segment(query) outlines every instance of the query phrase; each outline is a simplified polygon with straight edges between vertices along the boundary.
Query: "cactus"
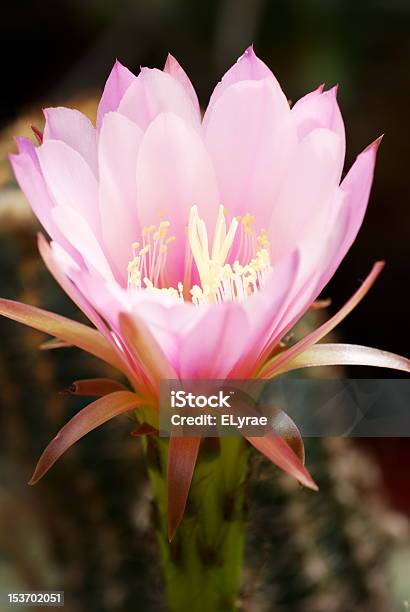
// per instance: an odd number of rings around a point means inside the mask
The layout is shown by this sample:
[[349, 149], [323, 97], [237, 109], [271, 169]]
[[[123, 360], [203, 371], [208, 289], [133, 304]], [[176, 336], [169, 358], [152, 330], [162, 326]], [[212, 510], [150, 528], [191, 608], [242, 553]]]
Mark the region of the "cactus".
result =
[[[51, 352], [37, 350], [44, 336], [27, 328], [0, 319], [2, 345], [0, 359], [1, 410], [0, 545], [14, 572], [16, 581], [25, 588], [66, 590], [66, 612], [128, 612], [134, 609], [155, 612], [163, 610], [240, 610], [256, 612], [344, 612], [348, 610], [383, 612], [390, 609], [385, 575], [386, 539], [379, 526], [381, 520], [363, 500], [377, 490], [377, 477], [371, 464], [346, 440], [307, 440], [307, 456], [310, 469], [321, 490], [318, 494], [303, 491], [256, 453], [251, 453], [249, 477], [245, 483], [247, 447], [236, 439], [203, 441], [186, 515], [172, 544], [167, 541], [165, 523], [165, 468], [166, 440], [144, 439], [141, 443], [128, 435], [134, 424], [126, 417], [91, 434], [67, 454], [42, 483], [31, 489], [25, 485], [41, 450], [63, 422], [85, 402], [58, 393], [77, 378], [112, 375], [103, 364], [70, 348]], [[28, 214], [16, 214], [23, 200], [10, 182], [2, 184], [1, 207], [10, 202], [9, 213], [0, 211], [0, 295], [24, 301], [77, 318], [81, 317], [44, 269], [36, 250], [34, 224]], [[159, 557], [153, 532], [155, 526], [168, 585], [168, 608], [158, 569]], [[246, 512], [245, 570], [242, 576], [240, 596], [236, 598], [244, 530], [243, 499]], [[142, 454], [147, 455], [149, 478], [154, 485], [155, 497], [150, 494]], [[188, 563], [180, 565], [181, 551], [189, 548]], [[13, 539], [6, 537], [12, 518], [15, 526]], [[227, 456], [234, 470], [228, 472]]]
[[236, 604], [239, 589], [245, 531], [243, 506], [249, 449], [241, 438], [209, 438], [202, 441], [185, 515], [172, 542], [168, 542], [167, 531], [166, 477], [166, 464], [168, 440], [148, 436], [144, 444], [150, 478], [154, 493], [154, 524], [160, 546], [169, 610], [173, 612], [188, 610], [203, 612], [210, 610], [221, 612], [232, 612], [237, 609]]

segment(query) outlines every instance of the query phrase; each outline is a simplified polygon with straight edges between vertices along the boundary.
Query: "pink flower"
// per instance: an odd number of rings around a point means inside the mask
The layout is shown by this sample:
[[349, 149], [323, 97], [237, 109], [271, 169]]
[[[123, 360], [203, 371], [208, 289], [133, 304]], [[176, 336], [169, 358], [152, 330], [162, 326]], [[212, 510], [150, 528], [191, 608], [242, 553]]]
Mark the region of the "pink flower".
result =
[[[280, 340], [311, 306], [334, 273], [357, 235], [367, 206], [380, 138], [366, 148], [341, 181], [345, 152], [345, 131], [334, 88], [325, 92], [323, 86], [305, 96], [291, 108], [273, 73], [249, 48], [216, 86], [202, 120], [196, 92], [184, 71], [170, 55], [163, 70], [143, 68], [137, 78], [117, 61], [108, 79], [98, 109], [96, 129], [79, 111], [65, 108], [46, 108], [43, 141], [37, 148], [28, 139], [17, 139], [19, 153], [10, 157], [17, 180], [52, 242], [39, 239], [40, 252], [51, 273], [92, 322], [95, 330], [45, 312], [2, 300], [1, 312], [92, 353], [125, 372], [138, 395], [122, 389], [113, 389], [76, 416], [46, 450], [33, 477], [38, 480], [70, 444], [100, 423], [141, 403], [155, 404], [160, 378], [228, 378], [267, 377], [295, 368], [327, 364], [368, 364], [410, 371], [408, 359], [361, 346], [317, 344], [363, 297], [383, 266], [377, 263], [365, 282], [341, 311], [317, 330], [285, 351], [278, 349]], [[175, 439], [171, 441], [169, 467], [175, 505], [172, 530], [182, 515], [200, 441]], [[249, 441], [308, 487], [315, 485], [301, 462], [281, 438], [274, 435]]]

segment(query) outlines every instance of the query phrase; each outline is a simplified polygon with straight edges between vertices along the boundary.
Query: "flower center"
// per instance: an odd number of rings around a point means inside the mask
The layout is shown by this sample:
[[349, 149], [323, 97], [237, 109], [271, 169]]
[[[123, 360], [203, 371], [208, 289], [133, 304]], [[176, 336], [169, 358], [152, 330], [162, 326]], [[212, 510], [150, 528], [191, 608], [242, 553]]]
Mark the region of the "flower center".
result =
[[[223, 206], [220, 206], [214, 232], [211, 250], [209, 248], [208, 232], [204, 221], [200, 218], [197, 207], [193, 206], [190, 210], [187, 232], [184, 279], [175, 287], [166, 286], [166, 265], [169, 245], [175, 241], [175, 236], [168, 235], [170, 225], [169, 221], [163, 221], [157, 226], [144, 227], [142, 234], [142, 243], [137, 242], [132, 245], [132, 258], [128, 265], [128, 290], [144, 289], [153, 292], [166, 293], [179, 301], [190, 300], [197, 305], [205, 303], [238, 302], [260, 289], [271, 269], [267, 232], [263, 229], [257, 236], [253, 230], [254, 218], [249, 214], [231, 219], [228, 229], [226, 215]], [[201, 284], [190, 285], [194, 263]], [[232, 264], [226, 261], [235, 253], [235, 258]]]

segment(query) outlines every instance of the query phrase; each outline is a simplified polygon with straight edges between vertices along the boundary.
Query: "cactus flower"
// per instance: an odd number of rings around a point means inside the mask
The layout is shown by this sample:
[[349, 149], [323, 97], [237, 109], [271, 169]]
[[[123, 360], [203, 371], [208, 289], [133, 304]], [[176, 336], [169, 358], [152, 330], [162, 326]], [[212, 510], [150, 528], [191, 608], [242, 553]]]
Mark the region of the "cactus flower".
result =
[[[1, 300], [0, 313], [54, 336], [53, 346], [72, 344], [104, 360], [125, 374], [133, 391], [109, 381], [78, 382], [77, 393], [102, 396], [69, 421], [43, 453], [31, 482], [37, 481], [66, 449], [86, 433], [120, 413], [146, 406], [156, 409], [160, 379], [191, 379], [268, 378], [292, 369], [329, 364], [367, 364], [410, 371], [409, 360], [387, 352], [354, 345], [316, 344], [362, 300], [383, 266], [380, 261], [345, 306], [319, 328], [284, 350], [281, 340], [317, 299], [351, 246], [362, 223], [370, 193], [379, 139], [365, 148], [344, 177], [345, 131], [334, 88], [326, 91], [322, 86], [302, 98], [291, 107], [275, 76], [250, 47], [218, 82], [203, 117], [193, 85], [177, 61], [170, 55], [163, 70], [143, 68], [137, 77], [117, 61], [108, 79], [98, 107], [96, 127], [80, 112], [67, 108], [46, 108], [44, 133], [37, 131], [38, 147], [29, 139], [17, 138], [19, 153], [9, 156], [18, 183], [51, 241], [39, 236], [39, 251], [52, 275], [93, 324], [89, 327], [23, 304]], [[183, 515], [200, 443], [199, 439], [171, 438], [168, 460], [168, 506], [171, 536]], [[301, 459], [281, 436], [273, 435], [248, 440], [276, 464], [308, 487], [316, 488]]]

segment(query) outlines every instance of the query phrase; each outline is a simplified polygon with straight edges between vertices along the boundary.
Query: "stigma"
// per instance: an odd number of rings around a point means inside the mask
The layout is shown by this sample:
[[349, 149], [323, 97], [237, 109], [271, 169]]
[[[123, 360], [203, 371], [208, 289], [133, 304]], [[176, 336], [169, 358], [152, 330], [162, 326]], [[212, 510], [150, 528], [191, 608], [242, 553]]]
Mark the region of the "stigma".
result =
[[[255, 219], [249, 214], [239, 217], [234, 217], [228, 222], [228, 213], [220, 205], [211, 244], [205, 222], [200, 218], [197, 206], [191, 206], [186, 233], [184, 278], [174, 287], [167, 285], [167, 256], [170, 245], [175, 242], [175, 236], [169, 235], [170, 223], [162, 220], [158, 226], [153, 225], [143, 228], [141, 242], [135, 242], [132, 246], [132, 258], [128, 265], [128, 290], [144, 290], [154, 293], [166, 294], [178, 301], [191, 301], [196, 305], [228, 302], [240, 302], [259, 290], [263, 285], [271, 269], [270, 258], [270, 246], [266, 230], [261, 230], [257, 236], [254, 230]], [[198, 282], [194, 285], [191, 280], [194, 275]], [[179, 246], [174, 244], [172, 248]]]

